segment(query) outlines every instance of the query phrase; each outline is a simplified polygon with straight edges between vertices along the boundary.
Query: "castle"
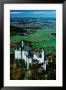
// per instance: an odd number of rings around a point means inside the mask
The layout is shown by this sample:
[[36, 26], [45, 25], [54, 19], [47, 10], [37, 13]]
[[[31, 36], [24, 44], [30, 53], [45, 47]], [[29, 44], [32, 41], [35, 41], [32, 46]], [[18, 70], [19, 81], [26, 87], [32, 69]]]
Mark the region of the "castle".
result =
[[33, 60], [37, 60], [39, 64], [41, 63], [45, 63], [43, 64], [45, 71], [46, 69], [45, 55], [44, 57], [45, 54], [43, 49], [39, 52], [35, 52], [33, 53], [31, 49], [29, 47], [25, 47], [24, 44], [23, 40], [21, 43], [21, 47], [19, 47], [19, 48], [15, 50], [15, 59], [24, 59], [25, 61], [25, 65], [27, 62], [27, 69], [29, 69], [29, 64], [33, 65], [32, 64]]

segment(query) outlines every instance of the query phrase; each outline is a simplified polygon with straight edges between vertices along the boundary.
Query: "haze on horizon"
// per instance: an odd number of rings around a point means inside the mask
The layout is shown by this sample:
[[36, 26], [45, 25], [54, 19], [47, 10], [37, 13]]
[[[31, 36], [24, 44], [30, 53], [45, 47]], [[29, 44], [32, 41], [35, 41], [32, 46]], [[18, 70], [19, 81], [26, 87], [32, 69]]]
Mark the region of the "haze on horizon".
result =
[[38, 18], [42, 18], [40, 17], [45, 18], [56, 18], [56, 10], [10, 10], [10, 17], [16, 18], [16, 17], [20, 18], [18, 17], [31, 17], [34, 18], [32, 17], [36, 18], [34, 17]]

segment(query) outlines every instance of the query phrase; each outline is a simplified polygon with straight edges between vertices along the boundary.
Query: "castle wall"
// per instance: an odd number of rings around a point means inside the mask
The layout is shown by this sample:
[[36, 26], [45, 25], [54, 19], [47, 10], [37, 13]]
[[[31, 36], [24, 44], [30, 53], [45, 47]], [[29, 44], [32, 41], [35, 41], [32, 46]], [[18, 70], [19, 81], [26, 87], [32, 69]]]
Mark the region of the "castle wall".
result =
[[21, 59], [21, 51], [19, 50], [15, 50], [15, 59]]
[[[28, 54], [28, 52], [22, 51], [22, 54], [20, 50], [15, 50], [15, 59], [24, 59], [25, 61], [26, 62]], [[42, 57], [41, 58], [39, 57], [35, 54], [33, 55], [33, 59], [36, 59], [40, 62], [38, 63], [44, 63], [44, 52], [43, 49], [41, 55], [42, 53]], [[29, 58], [29, 62], [32, 63], [32, 58]]]

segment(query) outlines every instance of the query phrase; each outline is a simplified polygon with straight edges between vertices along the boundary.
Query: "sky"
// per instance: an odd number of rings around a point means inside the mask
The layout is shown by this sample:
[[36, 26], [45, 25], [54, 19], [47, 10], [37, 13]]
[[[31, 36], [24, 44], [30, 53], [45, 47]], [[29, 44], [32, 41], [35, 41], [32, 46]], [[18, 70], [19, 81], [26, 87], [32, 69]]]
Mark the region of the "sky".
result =
[[10, 17], [15, 17], [13, 18], [18, 17], [35, 17], [40, 18], [38, 17], [47, 18], [56, 18], [56, 10], [10, 10]]

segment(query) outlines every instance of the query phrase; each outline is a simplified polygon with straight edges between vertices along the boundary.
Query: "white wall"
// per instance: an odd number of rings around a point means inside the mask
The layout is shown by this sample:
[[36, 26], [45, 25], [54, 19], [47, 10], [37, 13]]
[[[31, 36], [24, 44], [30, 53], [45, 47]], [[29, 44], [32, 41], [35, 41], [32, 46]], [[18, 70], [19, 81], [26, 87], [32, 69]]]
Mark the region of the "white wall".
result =
[[19, 50], [15, 50], [15, 59], [21, 59], [21, 51]]

